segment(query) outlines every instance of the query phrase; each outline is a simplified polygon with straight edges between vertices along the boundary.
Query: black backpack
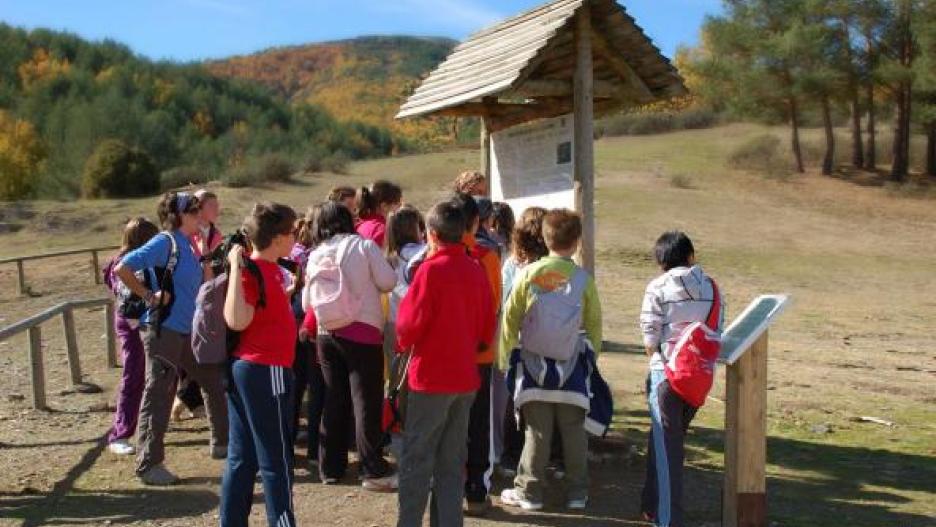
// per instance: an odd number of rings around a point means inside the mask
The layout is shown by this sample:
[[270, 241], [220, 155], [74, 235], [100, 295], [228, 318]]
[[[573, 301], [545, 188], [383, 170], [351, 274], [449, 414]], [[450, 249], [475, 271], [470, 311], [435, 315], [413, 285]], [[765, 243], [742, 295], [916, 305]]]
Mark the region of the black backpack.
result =
[[170, 299], [168, 303], [157, 306], [151, 309], [150, 314], [150, 324], [155, 327], [157, 338], [160, 336], [162, 325], [169, 317], [176, 298], [174, 291], [173, 273], [178, 263], [180, 257], [180, 253], [178, 245], [174, 236], [171, 232], [162, 232], [157, 235], [167, 236], [170, 241], [171, 247], [166, 266], [162, 267], [157, 266], [153, 269], [160, 291], [170, 291]]

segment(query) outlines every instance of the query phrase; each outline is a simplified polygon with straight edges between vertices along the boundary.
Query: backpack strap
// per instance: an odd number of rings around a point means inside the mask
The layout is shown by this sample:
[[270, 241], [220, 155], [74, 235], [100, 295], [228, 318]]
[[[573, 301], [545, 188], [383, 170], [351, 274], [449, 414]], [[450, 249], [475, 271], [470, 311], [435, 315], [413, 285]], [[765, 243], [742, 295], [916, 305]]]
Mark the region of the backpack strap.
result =
[[713, 296], [712, 305], [706, 320], [706, 324], [708, 328], [717, 331], [720, 318], [721, 318], [721, 300], [719, 290], [715, 281], [709, 278], [713, 291]]
[[[170, 242], [170, 250], [162, 277], [159, 281], [159, 287], [160, 291], [166, 291], [171, 284], [172, 275], [179, 261], [179, 248], [173, 233], [168, 231], [164, 231], [159, 234], [166, 236]], [[161, 334], [161, 330], [164, 320], [163, 311], [168, 309], [175, 300], [174, 292], [170, 292], [171, 295], [170, 304], [166, 305], [161, 304], [158, 308], [159, 315], [155, 330], [158, 338]]]
[[580, 267], [576, 267], [576, 270], [570, 279], [571, 292], [571, 296], [578, 297], [583, 297], [588, 284], [588, 280], [590, 276], [587, 271]]
[[257, 308], [266, 308], [266, 302], [265, 283], [263, 275], [259, 267], [254, 261], [249, 258], [245, 258], [245, 267], [250, 274], [252, 274], [258, 283], [258, 295]]

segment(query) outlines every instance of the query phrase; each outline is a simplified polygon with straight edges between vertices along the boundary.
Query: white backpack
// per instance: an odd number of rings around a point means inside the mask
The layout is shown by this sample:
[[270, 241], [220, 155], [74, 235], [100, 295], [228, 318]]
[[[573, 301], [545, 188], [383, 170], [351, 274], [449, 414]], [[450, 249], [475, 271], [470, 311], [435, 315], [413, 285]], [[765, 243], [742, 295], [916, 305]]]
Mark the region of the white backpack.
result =
[[531, 353], [559, 361], [565, 361], [573, 357], [579, 350], [581, 328], [583, 313], [583, 299], [589, 276], [583, 269], [578, 268], [571, 278], [566, 284], [551, 291], [538, 294], [522, 322], [521, 331], [521, 348]]
[[338, 242], [334, 252], [328, 252], [314, 262], [310, 262], [306, 286], [303, 291], [303, 309], [313, 308], [319, 329], [333, 331], [348, 326], [356, 320], [361, 308], [361, 300], [353, 295], [347, 282], [342, 266], [351, 244], [357, 236], [348, 236]]

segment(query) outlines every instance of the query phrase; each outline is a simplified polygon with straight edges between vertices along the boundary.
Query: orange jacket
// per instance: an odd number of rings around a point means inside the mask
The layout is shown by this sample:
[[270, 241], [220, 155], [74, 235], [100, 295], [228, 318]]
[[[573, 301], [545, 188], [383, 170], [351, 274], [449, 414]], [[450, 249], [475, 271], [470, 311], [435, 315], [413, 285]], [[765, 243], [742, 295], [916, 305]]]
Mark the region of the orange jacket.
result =
[[[475, 258], [480, 263], [484, 270], [490, 286], [492, 294], [494, 299], [500, 299], [502, 294], [501, 273], [501, 264], [499, 255], [495, 251], [479, 246], [475, 236], [466, 233], [463, 238], [463, 243], [468, 249], [469, 254]], [[483, 365], [488, 365], [493, 363], [497, 355], [496, 350], [496, 338], [486, 351], [477, 354], [477, 363]], [[496, 305], [495, 313], [500, 313], [499, 305]], [[499, 304], [497, 300], [494, 301]]]

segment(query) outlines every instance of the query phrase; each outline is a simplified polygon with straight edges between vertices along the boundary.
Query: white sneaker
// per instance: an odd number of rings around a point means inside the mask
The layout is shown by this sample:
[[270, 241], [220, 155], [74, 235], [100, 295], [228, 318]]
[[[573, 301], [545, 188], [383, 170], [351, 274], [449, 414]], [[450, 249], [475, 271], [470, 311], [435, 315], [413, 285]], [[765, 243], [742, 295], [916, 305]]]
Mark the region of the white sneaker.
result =
[[380, 478], [365, 478], [362, 483], [362, 487], [366, 490], [377, 492], [392, 492], [398, 490], [399, 479], [398, 474], [394, 472], [394, 474]]
[[567, 509], [574, 510], [584, 510], [587, 506], [588, 502], [588, 498], [575, 499], [568, 500], [566, 505]]
[[131, 455], [135, 454], [135, 448], [125, 439], [120, 439], [109, 443], [108, 448], [111, 453], [118, 455]]
[[161, 464], [152, 467], [139, 476], [143, 483], [150, 486], [167, 486], [176, 484], [179, 480], [174, 474], [169, 471]]
[[519, 507], [524, 510], [539, 510], [543, 508], [543, 504], [540, 502], [533, 502], [522, 497], [522, 496], [518, 490], [514, 488], [510, 488], [502, 491], [500, 498], [502, 505]]

